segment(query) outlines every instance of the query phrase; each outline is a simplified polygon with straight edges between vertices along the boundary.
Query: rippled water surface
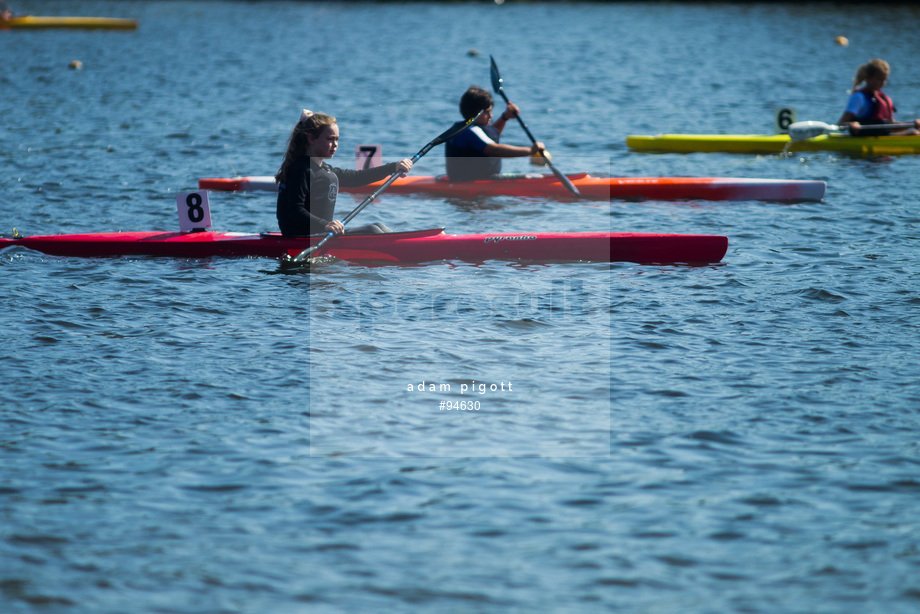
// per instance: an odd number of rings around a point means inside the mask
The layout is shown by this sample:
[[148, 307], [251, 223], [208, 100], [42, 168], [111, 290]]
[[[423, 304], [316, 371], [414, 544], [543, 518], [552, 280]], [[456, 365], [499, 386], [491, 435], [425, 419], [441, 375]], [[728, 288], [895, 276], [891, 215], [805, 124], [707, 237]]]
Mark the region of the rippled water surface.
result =
[[[454, 121], [459, 94], [471, 83], [489, 86], [488, 55], [500, 64], [507, 92], [561, 169], [624, 176], [723, 176], [826, 180], [827, 196], [818, 203], [711, 202], [569, 203], [501, 197], [472, 202], [385, 194], [356, 220], [406, 229], [446, 226], [451, 231], [609, 230], [727, 234], [731, 244], [722, 264], [704, 267], [487, 262], [370, 267], [333, 262], [291, 274], [266, 259], [58, 258], [16, 248], [0, 253], [4, 342], [0, 354], [0, 612], [594, 612], [914, 612], [920, 609], [920, 427], [918, 158], [854, 159], [823, 152], [796, 156], [641, 155], [625, 149], [626, 134], [771, 132], [775, 107], [793, 106], [800, 119], [837, 120], [856, 65], [880, 55], [893, 65], [889, 87], [902, 119], [920, 115], [920, 79], [914, 37], [895, 35], [920, 16], [910, 6], [684, 3], [586, 3], [32, 2], [21, 0], [13, 9], [44, 15], [106, 15], [140, 19], [138, 31], [0, 32], [0, 234], [175, 229], [175, 197], [204, 177], [273, 174], [290, 128], [303, 106], [337, 115], [342, 135], [337, 164], [349, 168], [357, 144], [381, 143], [386, 160], [410, 156]], [[214, 227], [252, 233], [276, 228], [271, 193], [213, 194]], [[437, 148], [416, 164], [418, 174], [440, 173], [443, 155]], [[527, 137], [513, 124], [503, 140], [524, 145]], [[339, 206], [347, 211], [359, 200], [343, 194]], [[505, 170], [531, 170], [514, 159]]]

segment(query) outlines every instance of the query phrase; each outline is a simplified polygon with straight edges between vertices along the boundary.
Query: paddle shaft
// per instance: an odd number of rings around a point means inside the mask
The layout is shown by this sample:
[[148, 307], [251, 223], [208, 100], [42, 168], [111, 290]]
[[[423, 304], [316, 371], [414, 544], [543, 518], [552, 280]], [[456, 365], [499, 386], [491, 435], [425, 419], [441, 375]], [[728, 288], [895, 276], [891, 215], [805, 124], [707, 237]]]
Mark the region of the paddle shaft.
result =
[[[884, 130], [901, 130], [915, 128], [915, 123], [893, 123], [891, 124], [867, 124], [869, 125], [860, 124], [859, 133], [866, 132], [870, 132]], [[838, 128], [842, 130], [846, 130], [850, 127], [847, 125], [843, 125]]]
[[[546, 155], [545, 150], [540, 150], [548, 166], [556, 177], [560, 180], [571, 193], [578, 197], [581, 197], [580, 192], [568, 178], [555, 167]], [[511, 104], [508, 97], [503, 90], [501, 77], [493, 57], [490, 55], [491, 69], [491, 74], [493, 89], [499, 93], [504, 100], [506, 104]], [[533, 144], [536, 145], [537, 141], [527, 126], [522, 119], [518, 112], [515, 116], [518, 122]]]
[[[525, 132], [532, 143], [536, 144], [536, 139], [530, 131], [528, 127], [522, 119], [519, 113], [515, 115], [515, 117], [522, 128]], [[500, 85], [498, 91], [504, 100], [506, 104], [510, 104], [510, 100], [503, 90], [503, 89]]]
[[[413, 164], [426, 154], [434, 147], [454, 137], [470, 126], [483, 113], [481, 112], [468, 120], [460, 126], [453, 126], [428, 143], [410, 158]], [[381, 185], [344, 218], [342, 222], [344, 226], [375, 199], [401, 175], [402, 171], [396, 171]], [[319, 243], [302, 251], [290, 261], [294, 262], [300, 262], [323, 247], [336, 234], [330, 231]]]

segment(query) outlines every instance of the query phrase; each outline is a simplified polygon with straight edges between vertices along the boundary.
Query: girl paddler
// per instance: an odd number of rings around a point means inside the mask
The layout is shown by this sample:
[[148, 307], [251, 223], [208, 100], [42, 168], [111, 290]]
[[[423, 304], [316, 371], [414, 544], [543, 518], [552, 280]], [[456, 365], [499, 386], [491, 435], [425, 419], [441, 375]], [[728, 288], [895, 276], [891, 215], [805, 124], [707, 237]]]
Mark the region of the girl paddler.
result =
[[[339, 132], [335, 117], [305, 110], [290, 136], [283, 162], [275, 178], [278, 184], [277, 217], [282, 235], [299, 236], [328, 233], [345, 234], [344, 224], [333, 217], [339, 186], [348, 187], [362, 186], [386, 178], [396, 172], [408, 172], [413, 166], [411, 158], [364, 170], [344, 170], [330, 166], [324, 161], [333, 158], [338, 146]], [[377, 234], [393, 232], [383, 224], [375, 223], [347, 230], [349, 234]]]
[[[895, 107], [892, 101], [882, 90], [891, 74], [889, 64], [883, 60], [876, 58], [859, 67], [854, 78], [853, 89], [844, 112], [837, 124], [848, 126], [851, 134], [856, 135], [860, 132], [861, 126], [890, 124], [894, 122]], [[916, 119], [914, 128], [893, 133], [899, 135], [911, 135], [920, 133], [920, 119]], [[871, 134], [876, 136], [883, 133], [873, 130]]]

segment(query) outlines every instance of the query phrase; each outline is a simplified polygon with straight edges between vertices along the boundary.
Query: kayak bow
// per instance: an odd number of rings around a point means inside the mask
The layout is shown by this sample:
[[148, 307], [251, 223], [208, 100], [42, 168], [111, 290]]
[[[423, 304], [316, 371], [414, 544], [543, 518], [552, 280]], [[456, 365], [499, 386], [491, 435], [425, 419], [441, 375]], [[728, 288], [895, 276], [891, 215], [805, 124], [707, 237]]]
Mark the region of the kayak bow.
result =
[[[490, 260], [629, 262], [670, 264], [679, 263], [700, 264], [720, 262], [727, 250], [728, 240], [725, 236], [633, 233], [582, 232], [494, 233], [451, 235], [440, 229], [369, 235], [344, 235], [331, 242], [325, 254], [347, 261], [375, 263], [410, 263], [447, 260], [478, 262]], [[198, 258], [221, 256], [282, 258], [286, 255], [292, 256], [319, 242], [326, 235], [298, 238], [284, 237], [278, 233], [249, 234], [213, 231], [187, 232], [158, 232], [154, 231], [49, 235], [0, 239], [0, 249], [19, 246], [52, 255], [87, 257], [141, 255]]]
[[[567, 176], [579, 190], [582, 198], [597, 200], [619, 199], [632, 200], [652, 199], [659, 200], [707, 200], [820, 201], [825, 193], [826, 185], [824, 181], [745, 178], [720, 178], [640, 177], [630, 178], [594, 177], [586, 173]], [[398, 179], [387, 188], [390, 193], [407, 194], [423, 194], [443, 197], [470, 198], [497, 196], [509, 196], [571, 200], [574, 196], [553, 175], [510, 175], [506, 178], [464, 182], [450, 182], [445, 176], [407, 176]], [[277, 191], [277, 186], [272, 176], [253, 176], [229, 178], [203, 178], [198, 181], [199, 188], [216, 191]], [[371, 193], [380, 183], [354, 188], [341, 188], [341, 191], [359, 194]]]

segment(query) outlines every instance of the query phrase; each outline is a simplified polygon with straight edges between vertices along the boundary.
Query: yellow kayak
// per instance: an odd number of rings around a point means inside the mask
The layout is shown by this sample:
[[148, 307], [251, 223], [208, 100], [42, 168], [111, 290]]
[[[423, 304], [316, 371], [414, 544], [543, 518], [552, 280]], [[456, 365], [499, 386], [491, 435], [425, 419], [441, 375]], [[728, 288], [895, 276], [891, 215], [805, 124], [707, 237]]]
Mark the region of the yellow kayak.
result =
[[654, 136], [636, 135], [627, 136], [626, 143], [632, 150], [650, 152], [683, 153], [705, 152], [712, 153], [774, 154], [789, 152], [831, 151], [860, 156], [900, 155], [920, 154], [920, 135], [898, 136], [855, 137], [844, 134], [828, 134], [793, 142], [788, 134], [764, 135], [714, 135], [692, 134], [663, 134]]
[[108, 29], [131, 30], [136, 29], [138, 24], [137, 20], [132, 19], [97, 17], [65, 17], [25, 15], [21, 16], [15, 16], [8, 20], [0, 21], [0, 29], [36, 29], [59, 28], [90, 29]]

